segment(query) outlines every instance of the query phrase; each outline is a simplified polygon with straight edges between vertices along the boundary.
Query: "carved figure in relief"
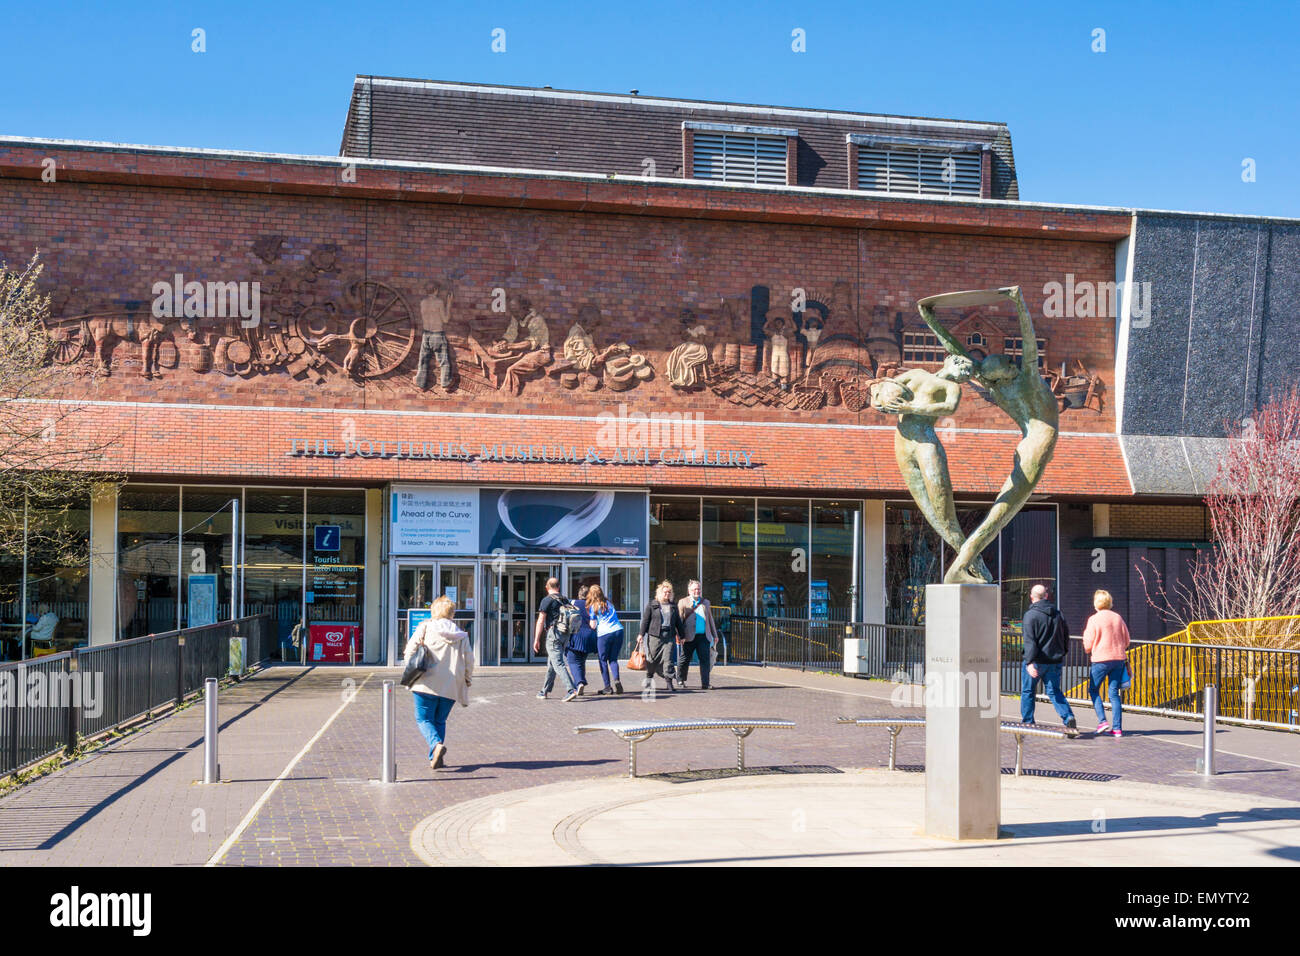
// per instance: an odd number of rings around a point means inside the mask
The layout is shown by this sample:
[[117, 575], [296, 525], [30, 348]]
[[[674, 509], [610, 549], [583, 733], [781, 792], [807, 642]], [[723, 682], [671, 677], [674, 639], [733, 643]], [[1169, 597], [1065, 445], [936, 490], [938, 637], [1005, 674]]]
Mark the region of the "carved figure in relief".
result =
[[707, 332], [706, 326], [698, 320], [694, 312], [690, 310], [683, 310], [679, 320], [683, 327], [683, 334], [687, 340], [675, 348], [668, 356], [666, 362], [666, 370], [669, 381], [674, 386], [680, 388], [689, 388], [708, 381], [707, 365], [710, 357], [708, 347], [704, 342]]
[[579, 311], [578, 320], [571, 327], [563, 343], [563, 358], [573, 367], [586, 372], [605, 363], [614, 353], [630, 351], [630, 345], [622, 342], [613, 344], [601, 351], [596, 348], [593, 337], [583, 323], [589, 326], [599, 319], [599, 311], [591, 306], [585, 306]]
[[522, 296], [509, 299], [508, 306], [511, 318], [504, 335], [489, 348], [484, 348], [472, 334], [467, 340], [470, 351], [494, 388], [506, 388], [514, 395], [522, 393], [523, 382], [550, 364], [552, 360], [549, 329], [543, 316], [534, 310], [530, 301]]
[[439, 371], [439, 385], [444, 389], [451, 389], [454, 381], [454, 365], [445, 329], [450, 319], [450, 311], [453, 294], [451, 290], [435, 282], [430, 291], [420, 302], [419, 308], [422, 336], [414, 384], [422, 390], [427, 389], [429, 364], [436, 359]]
[[768, 369], [771, 374], [784, 388], [788, 386], [791, 370], [789, 350], [789, 340], [786, 335], [787, 315], [780, 310], [768, 311], [763, 331], [768, 341]]

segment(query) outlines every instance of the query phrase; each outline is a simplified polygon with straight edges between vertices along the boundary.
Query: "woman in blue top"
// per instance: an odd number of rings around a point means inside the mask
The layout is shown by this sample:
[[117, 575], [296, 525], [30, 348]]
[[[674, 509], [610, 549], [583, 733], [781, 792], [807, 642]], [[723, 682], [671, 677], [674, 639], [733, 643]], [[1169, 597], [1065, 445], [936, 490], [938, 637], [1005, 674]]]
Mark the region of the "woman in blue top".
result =
[[569, 671], [577, 685], [577, 691], [580, 696], [584, 694], [587, 683], [585, 675], [586, 656], [597, 651], [596, 632], [589, 619], [588, 599], [589, 589], [586, 585], [579, 589], [578, 596], [573, 603], [580, 613], [579, 620], [580, 624], [577, 633], [571, 637], [566, 653], [566, 659]]
[[[624, 693], [619, 677], [618, 661], [624, 641], [624, 629], [613, 606], [605, 597], [599, 586], [592, 586], [588, 591], [586, 603], [592, 626], [595, 630], [598, 659], [604, 686], [597, 694], [603, 695]], [[614, 681], [611, 688], [611, 675]]]

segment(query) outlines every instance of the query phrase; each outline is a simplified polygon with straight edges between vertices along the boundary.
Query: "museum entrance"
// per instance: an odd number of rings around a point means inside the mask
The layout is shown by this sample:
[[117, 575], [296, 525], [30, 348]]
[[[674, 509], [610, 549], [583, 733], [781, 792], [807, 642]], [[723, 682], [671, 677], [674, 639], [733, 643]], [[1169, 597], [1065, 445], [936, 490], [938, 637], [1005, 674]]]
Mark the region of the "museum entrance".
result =
[[456, 561], [437, 562], [411, 559], [394, 559], [393, 576], [396, 586], [394, 601], [395, 618], [392, 631], [395, 635], [395, 656], [400, 660], [408, 640], [421, 621], [429, 617], [431, 603], [436, 597], [446, 594], [455, 604], [454, 618], [458, 626], [468, 634], [477, 654], [478, 648], [476, 621], [475, 583], [477, 571], [476, 562]]
[[558, 565], [504, 565], [496, 572], [489, 575], [491, 580], [486, 589], [486, 623], [500, 663], [526, 663], [546, 660], [545, 647], [539, 654], [533, 651], [534, 630], [538, 607], [546, 593], [545, 582], [552, 576], [558, 577]]

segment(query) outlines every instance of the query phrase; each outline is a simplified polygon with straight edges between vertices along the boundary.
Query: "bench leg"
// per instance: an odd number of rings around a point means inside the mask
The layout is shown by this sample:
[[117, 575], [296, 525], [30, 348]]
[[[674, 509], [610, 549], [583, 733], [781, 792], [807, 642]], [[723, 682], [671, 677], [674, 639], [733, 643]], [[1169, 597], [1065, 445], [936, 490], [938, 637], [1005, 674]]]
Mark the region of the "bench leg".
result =
[[1018, 777], [1022, 775], [1023, 757], [1023, 748], [1024, 736], [1020, 734], [1015, 735], [1016, 743], [1016, 752], [1015, 775]]
[[745, 768], [745, 739], [753, 730], [753, 728], [732, 728], [733, 733], [737, 736], [737, 751], [738, 769], [743, 771]]
[[653, 734], [643, 734], [625, 737], [618, 735], [629, 743], [629, 777], [634, 778], [637, 776], [637, 744], [648, 739]]

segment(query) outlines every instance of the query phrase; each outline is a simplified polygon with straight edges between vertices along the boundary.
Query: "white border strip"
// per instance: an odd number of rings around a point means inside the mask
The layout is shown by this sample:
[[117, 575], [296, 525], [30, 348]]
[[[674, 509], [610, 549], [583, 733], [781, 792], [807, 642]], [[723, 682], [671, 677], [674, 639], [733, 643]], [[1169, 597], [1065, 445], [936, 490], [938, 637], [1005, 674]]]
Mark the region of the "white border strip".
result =
[[[531, 421], [589, 422], [603, 424], [619, 421], [618, 417], [531, 414], [524, 416], [499, 413], [298, 407], [292, 406], [257, 406], [187, 403], [137, 402], [111, 400], [29, 399], [30, 404], [74, 405], [82, 408], [95, 407], [237, 412], [290, 413], [387, 416], [422, 418], [483, 419], [504, 419], [514, 422]], [[843, 423], [819, 423], [723, 420], [698, 420], [691, 424], [736, 428], [799, 428], [804, 429], [895, 432], [894, 425], [855, 425]], [[953, 430], [964, 434], [1022, 435], [1018, 429], [959, 428]], [[1119, 438], [1116, 432], [1072, 432], [1060, 431], [1058, 435], [1085, 438]], [[684, 412], [662, 414], [691, 414]]]

